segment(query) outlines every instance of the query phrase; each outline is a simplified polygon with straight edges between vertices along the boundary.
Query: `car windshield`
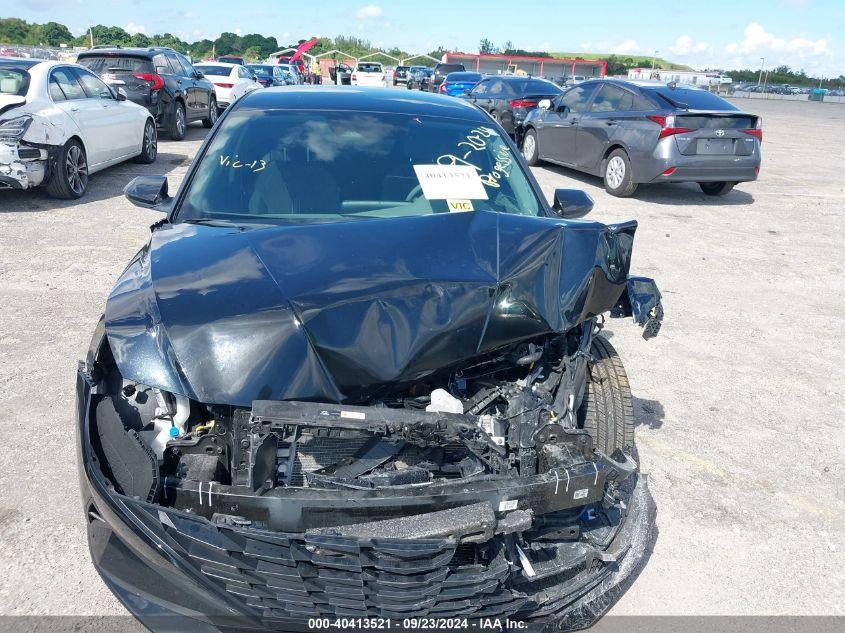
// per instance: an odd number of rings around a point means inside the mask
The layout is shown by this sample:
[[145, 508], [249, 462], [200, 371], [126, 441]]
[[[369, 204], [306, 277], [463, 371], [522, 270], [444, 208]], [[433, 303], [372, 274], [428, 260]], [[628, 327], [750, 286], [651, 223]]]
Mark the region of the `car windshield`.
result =
[[527, 177], [499, 132], [481, 122], [403, 114], [336, 111], [244, 110], [232, 112], [206, 148], [173, 221], [207, 221], [240, 224], [276, 224], [343, 221], [372, 218], [392, 218], [478, 210], [539, 216], [542, 206]]
[[25, 69], [6, 66], [0, 66], [0, 94], [6, 95], [25, 96], [30, 82], [30, 75]]
[[220, 76], [228, 77], [231, 73], [232, 67], [208, 64], [198, 64], [193, 67], [205, 75]]
[[670, 88], [666, 85], [655, 88], [648, 88], [646, 92], [661, 97], [661, 101], [673, 107], [680, 107], [695, 110], [715, 110], [738, 111], [739, 109], [724, 99], [708, 91], [696, 88]]
[[267, 75], [273, 75], [273, 66], [255, 65], [249, 65], [246, 67], [258, 74]]

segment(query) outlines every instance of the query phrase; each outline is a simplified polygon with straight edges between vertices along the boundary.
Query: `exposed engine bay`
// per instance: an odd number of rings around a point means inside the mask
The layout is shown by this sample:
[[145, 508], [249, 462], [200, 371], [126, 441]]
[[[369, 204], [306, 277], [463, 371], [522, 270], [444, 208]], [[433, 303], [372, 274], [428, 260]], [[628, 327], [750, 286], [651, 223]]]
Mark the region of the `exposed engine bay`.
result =
[[[355, 405], [255, 400], [251, 409], [228, 406], [207, 406], [129, 381], [113, 379], [96, 408], [101, 447], [115, 484], [123, 493], [215, 519], [287, 532], [357, 523], [361, 516], [355, 512], [344, 514], [342, 498], [353, 492], [369, 494], [367, 521], [405, 517], [410, 511], [395, 504], [378, 504], [378, 496], [476, 483], [478, 501], [494, 501], [496, 511], [525, 509], [532, 513], [555, 511], [613, 497], [613, 488], [635, 470], [628, 437], [604, 438], [601, 451], [586, 425], [584, 399], [591, 357], [590, 346], [599, 328], [594, 318], [562, 336], [541, 337], [457, 366], [424, 381], [380, 394], [378, 398]], [[273, 512], [263, 504], [248, 500], [332, 490], [340, 494], [332, 513]], [[510, 492], [492, 482], [549, 475], [558, 494], [541, 499], [535, 490]], [[114, 435], [124, 431], [139, 448], [129, 454], [148, 458], [147, 477], [139, 477], [137, 465], [118, 466], [124, 458]], [[110, 429], [104, 425], [118, 418], [121, 424]], [[137, 473], [127, 479], [120, 474], [131, 469]], [[230, 494], [241, 501], [229, 504]]]

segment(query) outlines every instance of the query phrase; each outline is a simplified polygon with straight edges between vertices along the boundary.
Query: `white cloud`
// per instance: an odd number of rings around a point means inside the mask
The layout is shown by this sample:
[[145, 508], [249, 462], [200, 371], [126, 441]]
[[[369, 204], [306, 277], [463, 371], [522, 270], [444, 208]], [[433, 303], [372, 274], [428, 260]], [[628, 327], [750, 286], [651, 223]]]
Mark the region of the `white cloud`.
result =
[[699, 54], [707, 52], [711, 47], [709, 43], [700, 41], [696, 42], [690, 35], [683, 35], [678, 37], [674, 46], [669, 47], [670, 52], [676, 55], [683, 56]]
[[804, 68], [809, 71], [838, 74], [835, 69], [840, 65], [834, 64], [833, 53], [830, 49], [826, 38], [810, 39], [803, 37], [788, 38], [769, 32], [759, 23], [753, 22], [745, 28], [744, 37], [741, 41], [728, 44], [724, 50], [730, 58], [730, 67], [755, 68], [759, 66], [761, 57], [765, 58], [765, 66], [769, 68], [780, 65], [785, 65], [795, 68]]
[[235, 34], [240, 37], [243, 34], [243, 30], [240, 28], [235, 28], [234, 31]]
[[381, 17], [383, 13], [382, 9], [379, 5], [369, 4], [358, 9], [355, 13], [355, 18], [362, 20], [377, 18]]
[[633, 39], [629, 39], [620, 43], [616, 45], [611, 48], [610, 52], [616, 54], [630, 54], [638, 52], [641, 50], [637, 42]]
[[139, 33], [144, 34], [146, 33], [146, 26], [137, 24], [134, 22], [130, 22], [123, 27], [126, 32], [132, 35]]

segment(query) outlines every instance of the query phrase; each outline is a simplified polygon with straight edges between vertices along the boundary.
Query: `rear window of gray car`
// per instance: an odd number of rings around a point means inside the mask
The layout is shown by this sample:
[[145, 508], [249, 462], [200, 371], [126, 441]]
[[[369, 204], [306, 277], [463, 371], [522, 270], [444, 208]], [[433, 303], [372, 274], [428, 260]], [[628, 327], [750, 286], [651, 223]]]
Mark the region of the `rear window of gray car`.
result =
[[719, 110], [738, 111], [735, 106], [718, 96], [705, 90], [690, 88], [679, 88], [659, 87], [646, 89], [646, 92], [657, 96], [661, 102], [665, 103], [672, 107], [678, 107], [696, 110]]

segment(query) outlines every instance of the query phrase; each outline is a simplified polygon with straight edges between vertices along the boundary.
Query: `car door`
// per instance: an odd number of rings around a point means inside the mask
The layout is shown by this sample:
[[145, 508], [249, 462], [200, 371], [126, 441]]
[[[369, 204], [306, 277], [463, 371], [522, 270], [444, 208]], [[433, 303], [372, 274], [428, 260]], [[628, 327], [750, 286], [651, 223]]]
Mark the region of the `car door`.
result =
[[543, 138], [538, 141], [539, 147], [543, 148], [543, 157], [551, 160], [574, 165], [576, 158], [576, 135], [582, 114], [588, 107], [597, 87], [596, 82], [577, 85], [563, 93], [555, 100], [547, 118]]
[[622, 87], [609, 82], [601, 84], [588, 110], [582, 114], [575, 138], [575, 165], [588, 171], [596, 170], [617, 130], [633, 107], [634, 101], [634, 94]]
[[234, 69], [236, 74], [236, 82], [237, 93], [236, 98], [241, 96], [258, 88], [257, 82], [253, 80], [253, 74], [246, 68], [242, 66], [239, 66]]
[[166, 52], [165, 56], [172, 71], [172, 78], [178, 87], [178, 91], [184, 95], [186, 114], [186, 119], [189, 121], [195, 120], [198, 114], [196, 103], [196, 89], [193, 77], [186, 73], [178, 57], [172, 52]]
[[205, 118], [208, 116], [210, 100], [210, 94], [205, 85], [207, 83], [198, 77], [199, 73], [194, 68], [190, 61], [182, 55], [177, 53], [175, 55], [182, 69], [188, 88], [188, 92], [189, 96], [187, 100], [190, 102], [188, 115], [191, 120]]
[[74, 68], [78, 80], [88, 98], [98, 104], [100, 109], [97, 119], [97, 126], [105, 136], [104, 146], [105, 160], [109, 161], [126, 156], [139, 150], [142, 137], [142, 128], [139, 123], [141, 119], [137, 109], [117, 100], [113, 91], [100, 78], [90, 71], [79, 68]]
[[[109, 151], [111, 144], [108, 135], [110, 123], [102, 117], [103, 109], [98, 100], [88, 98], [80, 83], [74, 68], [69, 66], [58, 66], [51, 70], [49, 80], [49, 88], [55, 105], [65, 113], [76, 125], [81, 133], [89, 168], [109, 160]], [[68, 132], [66, 136], [72, 136]]]

